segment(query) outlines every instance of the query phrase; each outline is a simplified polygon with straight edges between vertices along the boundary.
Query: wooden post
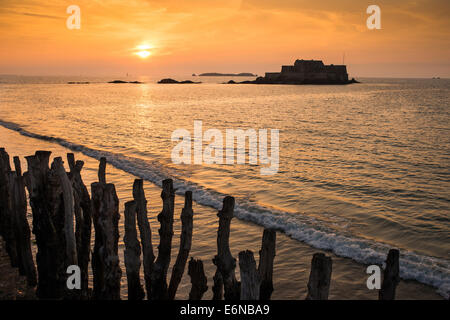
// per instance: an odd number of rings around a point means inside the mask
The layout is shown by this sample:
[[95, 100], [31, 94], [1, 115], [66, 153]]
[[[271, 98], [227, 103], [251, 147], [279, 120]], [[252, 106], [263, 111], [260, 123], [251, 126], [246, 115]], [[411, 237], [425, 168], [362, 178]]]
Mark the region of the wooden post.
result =
[[16, 174], [18, 177], [21, 176], [22, 176], [22, 172], [20, 160], [18, 156], [14, 156], [13, 160]]
[[70, 171], [71, 172], [73, 172], [75, 168], [76, 163], [75, 162], [75, 158], [73, 153], [67, 153], [67, 159]]
[[91, 250], [92, 208], [91, 198], [87, 188], [84, 183], [81, 176], [81, 171], [84, 165], [83, 161], [75, 161], [74, 155], [71, 153], [67, 153], [67, 158], [70, 169], [70, 174], [69, 174], [72, 184], [74, 200], [74, 208], [76, 224], [75, 236], [76, 240], [78, 265], [80, 267], [81, 275], [81, 299], [87, 299], [90, 297], [89, 286], [89, 270], [88, 272]]
[[99, 182], [102, 183], [106, 184], [106, 162], [107, 162], [105, 157], [101, 157], [100, 159], [99, 166], [98, 174]]
[[67, 263], [66, 244], [64, 228], [65, 222], [65, 206], [60, 176], [58, 173], [58, 161], [53, 162], [51, 170], [49, 167], [49, 159], [51, 152], [45, 151], [37, 151], [34, 156], [30, 156], [26, 157], [28, 164], [28, 172], [25, 174], [30, 198], [30, 205], [32, 209], [33, 217], [33, 232], [35, 236], [38, 249], [36, 257], [38, 276], [37, 296], [41, 299], [59, 299], [70, 296], [66, 286], [67, 275], [66, 273]]
[[223, 208], [218, 212], [219, 222], [217, 241], [218, 253], [213, 260], [213, 262], [217, 267], [218, 270], [221, 274], [223, 280], [225, 300], [239, 300], [240, 296], [240, 286], [235, 277], [235, 272], [236, 260], [232, 257], [229, 246], [230, 226], [231, 220], [234, 215], [235, 198], [228, 196], [223, 199]]
[[23, 176], [21, 174], [22, 170], [21, 169], [20, 159], [18, 157], [14, 157], [14, 161], [16, 174], [11, 176], [11, 181], [13, 181], [13, 188], [12, 192], [13, 198], [13, 206], [15, 214], [15, 233], [17, 237], [17, 248], [19, 267], [19, 273], [26, 276], [28, 287], [33, 287], [37, 285], [36, 270], [32, 254], [30, 238], [31, 234], [27, 218], [27, 201], [25, 189], [25, 184]]
[[158, 216], [158, 220], [162, 227], [159, 229], [160, 241], [158, 248], [158, 256], [153, 268], [151, 286], [151, 300], [168, 300], [167, 273], [170, 262], [173, 231], [174, 200], [175, 196], [172, 179], [167, 179], [163, 181], [163, 189], [161, 195], [163, 202], [163, 208], [161, 212]]
[[64, 168], [63, 163], [61, 157], [56, 157], [51, 167], [56, 170], [62, 190], [63, 197], [64, 211], [64, 232], [65, 238], [66, 260], [66, 265], [78, 265], [75, 236], [74, 229], [74, 200], [73, 193], [72, 184], [68, 177]]
[[258, 271], [261, 277], [260, 300], [270, 300], [273, 289], [273, 264], [276, 253], [276, 231], [274, 230], [264, 229], [261, 248], [259, 252], [259, 264]]
[[203, 263], [200, 259], [197, 260], [191, 257], [188, 266], [188, 274], [191, 279], [191, 290], [189, 294], [189, 300], [201, 300], [204, 294], [208, 288], [207, 283], [207, 279], [204, 272]]
[[214, 283], [212, 288], [213, 294], [212, 300], [222, 300], [223, 298], [223, 279], [221, 274], [217, 268], [215, 274], [213, 278], [213, 283]]
[[151, 276], [153, 269], [153, 265], [155, 258], [153, 251], [152, 236], [150, 224], [148, 220], [147, 209], [147, 202], [144, 191], [143, 186], [143, 179], [135, 179], [133, 186], [133, 195], [136, 206], [137, 220], [140, 233], [141, 244], [142, 248], [143, 256], [143, 263], [145, 286], [147, 294], [147, 299], [150, 300], [151, 290]]
[[11, 169], [10, 164], [10, 159], [9, 155], [4, 148], [0, 148], [0, 233], [3, 237], [5, 242], [5, 248], [10, 258], [11, 266], [16, 267], [19, 265], [17, 248], [16, 237], [14, 230], [14, 214], [12, 206], [13, 201], [10, 184]]
[[306, 299], [309, 300], [328, 300], [329, 289], [331, 280], [332, 266], [332, 261], [331, 257], [327, 257], [322, 253], [314, 253], [311, 264], [311, 270], [308, 285], [308, 293]]
[[386, 267], [384, 271], [384, 276], [381, 288], [379, 292], [379, 300], [394, 300], [395, 298], [396, 288], [400, 280], [399, 271], [399, 250], [395, 249], [391, 249], [388, 254], [386, 262]]
[[140, 258], [141, 250], [139, 241], [137, 237], [136, 224], [136, 205], [135, 201], [130, 201], [125, 203], [125, 210], [124, 214], [125, 218], [125, 230], [124, 241], [125, 245], [124, 256], [126, 269], [128, 288], [128, 300], [141, 300], [144, 298], [145, 294], [140, 282], [140, 269], [141, 263]]
[[94, 287], [93, 292], [94, 298], [101, 300], [120, 300], [120, 281], [122, 273], [119, 265], [118, 246], [119, 233], [118, 229], [119, 213], [119, 202], [114, 185], [97, 182], [91, 185], [91, 189], [93, 208], [93, 219], [95, 230], [95, 240], [94, 251], [92, 259], [92, 264], [94, 279]]
[[254, 257], [253, 252], [249, 250], [239, 252], [239, 263], [241, 279], [241, 285], [240, 300], [258, 300], [260, 296], [261, 277], [256, 268], [256, 263]]
[[175, 298], [178, 286], [181, 281], [189, 254], [191, 248], [193, 228], [193, 221], [192, 198], [192, 192], [188, 190], [185, 194], [185, 203], [181, 213], [182, 229], [180, 237], [180, 245], [178, 255], [175, 263], [173, 268], [168, 291], [169, 299], [172, 300]]

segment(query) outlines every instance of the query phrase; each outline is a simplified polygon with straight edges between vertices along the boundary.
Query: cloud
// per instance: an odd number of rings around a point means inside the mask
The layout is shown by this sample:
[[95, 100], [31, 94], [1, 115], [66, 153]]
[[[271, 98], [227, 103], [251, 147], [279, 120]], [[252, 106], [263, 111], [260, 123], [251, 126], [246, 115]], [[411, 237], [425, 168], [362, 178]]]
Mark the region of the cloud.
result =
[[11, 12], [12, 14], [16, 14], [21, 15], [35, 17], [41, 18], [56, 19], [64, 19], [66, 18], [61, 16], [61, 17], [49, 15], [39, 14], [27, 12]]

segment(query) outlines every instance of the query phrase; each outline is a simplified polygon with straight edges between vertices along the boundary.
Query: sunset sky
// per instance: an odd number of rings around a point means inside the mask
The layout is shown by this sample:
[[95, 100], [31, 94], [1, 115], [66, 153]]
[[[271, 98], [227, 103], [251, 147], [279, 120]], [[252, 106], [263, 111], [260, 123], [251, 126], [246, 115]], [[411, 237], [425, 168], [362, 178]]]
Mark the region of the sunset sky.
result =
[[[350, 76], [433, 77], [450, 77], [450, 0], [382, 1], [342, 0], [338, 1], [274, 0], [181, 0], [104, 0], [47, 0], [44, 5], [38, 0], [0, 0], [0, 74], [47, 75], [112, 75], [129, 73], [139, 75], [182, 75], [204, 72], [250, 72], [262, 74], [266, 71], [279, 71], [281, 64], [292, 64], [295, 59], [320, 59], [329, 64], [341, 64], [344, 52]], [[366, 9], [371, 3], [381, 7], [381, 30], [368, 30], [366, 26]], [[78, 5], [81, 10], [81, 30], [68, 30], [66, 8], [71, 5]]]

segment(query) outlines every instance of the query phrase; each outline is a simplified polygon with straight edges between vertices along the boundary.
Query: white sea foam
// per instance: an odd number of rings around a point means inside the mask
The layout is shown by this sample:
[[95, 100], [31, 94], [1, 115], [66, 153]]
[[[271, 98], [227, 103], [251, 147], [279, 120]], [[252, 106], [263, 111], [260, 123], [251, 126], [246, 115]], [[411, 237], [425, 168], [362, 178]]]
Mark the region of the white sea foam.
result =
[[[312, 219], [304, 215], [272, 210], [242, 201], [238, 201], [235, 208], [235, 215], [240, 219], [253, 222], [266, 228], [274, 228], [296, 240], [304, 242], [316, 248], [330, 251], [339, 256], [350, 258], [362, 264], [375, 264], [382, 265], [391, 246], [385, 244], [355, 237], [339, 234], [320, 225]], [[165, 167], [156, 161], [145, 161], [141, 159], [94, 149], [59, 138], [32, 133], [11, 122], [0, 121], [0, 126], [16, 131], [25, 136], [56, 143], [73, 151], [79, 152], [96, 159], [106, 156], [108, 163], [117, 168], [160, 186], [163, 179], [172, 178], [177, 194], [183, 194], [188, 190], [193, 191], [193, 200], [200, 204], [214, 208], [218, 210], [222, 207], [222, 199], [226, 195], [178, 177], [176, 171]], [[405, 250], [400, 250], [400, 276], [404, 279], [412, 279], [436, 288], [439, 294], [448, 299], [450, 291], [450, 262], [446, 260], [419, 254]]]

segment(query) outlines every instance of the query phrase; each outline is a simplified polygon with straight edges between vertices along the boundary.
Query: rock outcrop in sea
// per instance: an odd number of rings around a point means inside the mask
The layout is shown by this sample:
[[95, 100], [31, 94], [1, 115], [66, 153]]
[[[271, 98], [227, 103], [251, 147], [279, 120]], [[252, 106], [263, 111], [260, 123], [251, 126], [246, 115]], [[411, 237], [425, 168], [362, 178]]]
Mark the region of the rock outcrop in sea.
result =
[[198, 84], [202, 82], [195, 82], [190, 80], [178, 81], [170, 78], [166, 78], [159, 81], [157, 82], [160, 84]]
[[136, 81], [130, 81], [118, 80], [115, 80], [107, 82], [110, 83], [130, 83], [137, 84], [141, 84], [144, 82]]

